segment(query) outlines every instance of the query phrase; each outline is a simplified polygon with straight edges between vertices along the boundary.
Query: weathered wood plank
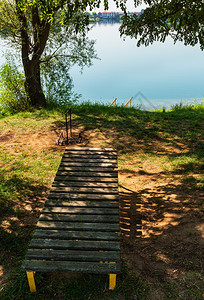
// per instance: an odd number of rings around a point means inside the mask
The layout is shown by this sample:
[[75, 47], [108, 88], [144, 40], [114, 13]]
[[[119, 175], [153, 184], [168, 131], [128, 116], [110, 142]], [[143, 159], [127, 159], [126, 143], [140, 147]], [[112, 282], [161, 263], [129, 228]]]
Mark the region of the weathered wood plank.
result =
[[117, 163], [115, 162], [116, 163], [105, 162], [107, 163], [95, 162], [97, 161], [93, 162], [76, 162], [70, 161], [72, 162], [67, 162], [61, 161], [60, 166], [63, 167], [90, 167], [95, 168], [93, 167], [110, 168], [117, 168]]
[[[91, 154], [86, 154], [86, 159], [91, 159], [98, 160], [98, 161], [102, 159], [107, 159], [116, 160], [117, 158], [117, 156], [116, 155], [100, 154], [102, 155], [96, 154], [93, 153], [93, 154], [89, 153]], [[64, 154], [63, 156], [63, 160], [64, 158], [68, 158], [77, 159], [82, 157], [82, 155], [80, 154]]]
[[118, 184], [113, 182], [104, 182], [84, 182], [66, 181], [54, 181], [52, 185], [52, 187], [81, 187], [104, 188], [116, 188], [118, 191]]
[[65, 152], [63, 153], [79, 153], [87, 155], [85, 154], [90, 153], [98, 153], [96, 154], [101, 153], [112, 154], [112, 153], [116, 155], [117, 155], [117, 151], [113, 149], [111, 150], [112, 149], [107, 150], [103, 149], [96, 149], [96, 150], [91, 148], [87, 149], [73, 149], [69, 148], [71, 149], [65, 149]]
[[119, 232], [120, 229], [119, 224], [105, 223], [82, 223], [60, 222], [54, 221], [56, 222], [46, 221], [38, 221], [37, 226], [37, 228], [43, 228], [69, 230], [79, 230], [83, 231], [87, 230], [92, 231], [98, 231], [115, 232]]
[[105, 153], [98, 154], [100, 153], [88, 153], [84, 155], [85, 154], [75, 153], [67, 153], [67, 154], [65, 153], [62, 158], [64, 159], [65, 158], [70, 158], [74, 159], [83, 158], [87, 160], [89, 159], [93, 159], [97, 161], [102, 160], [100, 159], [104, 159], [115, 160], [116, 162], [117, 156], [118, 155]]
[[104, 177], [100, 176], [102, 177], [95, 176], [95, 177], [82, 176], [78, 176], [70, 175], [64, 172], [57, 172], [57, 176], [55, 177], [54, 182], [59, 181], [68, 181], [85, 182], [112, 182], [116, 183], [118, 182], [118, 178], [116, 177], [109, 177], [111, 176]]
[[83, 240], [91, 240], [98, 241], [96, 240], [113, 241], [119, 241], [120, 239], [120, 233], [118, 232], [103, 232], [85, 231], [81, 232], [77, 231], [67, 231], [52, 229], [54, 230], [48, 229], [36, 229], [33, 235], [33, 238], [55, 239], [72, 240], [78, 240], [76, 239]]
[[58, 169], [58, 171], [62, 171], [62, 172], [66, 171], [73, 172], [77, 171], [84, 172], [98, 172], [107, 173], [116, 172], [117, 170], [117, 168], [105, 167], [97, 167], [99, 166], [88, 167], [84, 166], [82, 167], [78, 166], [80, 167], [75, 166], [67, 167], [59, 165], [61, 166]]
[[61, 261], [84, 261], [95, 262], [106, 261], [119, 262], [120, 258], [120, 253], [118, 252], [91, 251], [69, 250], [70, 251], [64, 250], [51, 250], [39, 249], [41, 250], [35, 249], [29, 249], [26, 255], [26, 259], [35, 259], [39, 260], [43, 259], [52, 260], [50, 259]]
[[64, 214], [41, 214], [39, 220], [42, 221], [53, 221], [76, 222], [103, 223], [118, 223], [119, 221], [119, 217], [116, 215], [84, 215], [80, 214], [76, 215]]
[[58, 187], [53, 186], [51, 189], [51, 192], [62, 193], [60, 192], [72, 193], [76, 193], [85, 194], [83, 193], [90, 194], [108, 194], [110, 195], [119, 193], [117, 188], [107, 187], [109, 188], [104, 188], [94, 187], [96, 188], [90, 187]]
[[90, 251], [88, 250], [118, 251], [120, 250], [120, 243], [117, 241], [96, 241], [76, 240], [59, 240], [39, 239], [32, 239], [29, 248], [38, 249], [50, 249], [57, 250], [55, 249], [64, 250], [62, 249], [69, 250], [83, 250]]
[[91, 151], [95, 151], [93, 152], [98, 151], [106, 151], [110, 152], [113, 151], [117, 153], [117, 151], [116, 150], [112, 148], [107, 148], [109, 147], [105, 148], [97, 148], [91, 147], [93, 148], [87, 147], [83, 147], [84, 146], [80, 147], [71, 147], [73, 148], [67, 147], [65, 148], [65, 152], [70, 151], [70, 150], [73, 151], [84, 151], [86, 150]]
[[117, 156], [117, 152], [113, 150], [111, 151], [96, 150], [86, 149], [88, 150], [84, 150], [80, 149], [82, 150], [65, 150], [64, 155], [76, 154], [77, 155], [86, 155], [84, 156], [91, 155], [100, 155], [113, 156], [111, 155]]
[[118, 208], [119, 206], [119, 205], [118, 201], [112, 202], [114, 201], [87, 201], [89, 200], [83, 201], [76, 201], [78, 200], [73, 201], [69, 201], [53, 200], [46, 200], [45, 205], [45, 207], [53, 206], [60, 207], [71, 207], [75, 206], [79, 208], [81, 207], [90, 208], [98, 207], [109, 208]]
[[118, 215], [119, 213], [119, 212], [118, 208], [97, 208], [77, 207], [64, 207], [58, 206], [60, 207], [55, 206], [53, 207], [44, 207], [42, 211], [42, 214], [48, 213], [52, 213], [65, 214], [63, 213], [71, 214], [75, 214], [86, 215], [84, 214], [91, 215]]
[[79, 157], [74, 159], [72, 158], [66, 157], [62, 157], [61, 163], [91, 163], [95, 164], [99, 163], [106, 164], [106, 163], [111, 164], [116, 164], [117, 166], [117, 160], [115, 159], [104, 158], [99, 161], [95, 159], [88, 158], [81, 156]]
[[84, 194], [74, 193], [76, 194], [68, 193], [58, 193], [50, 192], [49, 196], [48, 194], [48, 199], [67, 199], [72, 200], [76, 199], [81, 200], [115, 200], [115, 201], [119, 199], [119, 198], [118, 194], [113, 195], [99, 194]]
[[73, 262], [61, 261], [27, 261], [26, 259], [22, 265], [22, 269], [27, 270], [46, 272], [51, 272], [53, 271], [58, 272], [62, 271], [63, 272], [82, 272], [86, 273], [105, 274], [118, 274], [120, 271], [120, 265], [116, 263], [102, 263], [92, 262], [90, 265], [90, 262], [77, 262], [71, 261]]
[[78, 171], [72, 171], [66, 172], [68, 171], [63, 171], [59, 170], [56, 175], [57, 176], [65, 176], [72, 177], [70, 176], [79, 177], [106, 177], [117, 178], [117, 174], [119, 174], [115, 171], [111, 172], [98, 172]]

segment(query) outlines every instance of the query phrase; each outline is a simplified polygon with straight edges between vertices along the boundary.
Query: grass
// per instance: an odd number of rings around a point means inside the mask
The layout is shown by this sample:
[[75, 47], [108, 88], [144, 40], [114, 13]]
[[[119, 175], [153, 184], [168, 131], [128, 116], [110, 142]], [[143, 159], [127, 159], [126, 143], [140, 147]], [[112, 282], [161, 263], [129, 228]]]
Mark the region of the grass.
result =
[[[56, 134], [64, 123], [64, 116], [59, 110], [37, 110], [36, 111], [20, 113], [0, 118], [0, 159], [1, 163], [0, 186], [0, 258], [3, 278], [0, 293], [0, 299], [149, 299], [150, 295], [154, 295], [153, 291], [159, 291], [159, 295], [156, 299], [202, 299], [203, 295], [202, 259], [187, 251], [185, 259], [188, 263], [188, 269], [179, 259], [178, 250], [171, 248], [163, 254], [173, 261], [177, 261], [177, 268], [184, 273], [178, 280], [164, 278], [164, 273], [159, 271], [154, 273], [157, 282], [153, 284], [144, 271], [133, 272], [131, 264], [131, 254], [126, 253], [125, 247], [132, 247], [131, 240], [127, 243], [122, 239], [124, 249], [122, 253], [123, 271], [119, 278], [116, 290], [110, 294], [107, 287], [107, 276], [100, 276], [82, 275], [68, 278], [64, 275], [37, 273], [36, 278], [38, 289], [37, 295], [30, 295], [25, 274], [19, 270], [35, 225], [61, 159], [63, 149], [54, 144]], [[159, 193], [172, 197], [176, 195], [176, 202], [182, 199], [182, 213], [186, 212], [192, 222], [197, 222], [197, 227], [202, 219], [202, 201], [200, 196], [203, 188], [203, 155], [204, 151], [203, 132], [204, 106], [198, 104], [193, 106], [183, 107], [178, 105], [169, 111], [142, 111], [133, 108], [111, 107], [100, 105], [83, 104], [72, 106], [74, 127], [78, 126], [84, 134], [89, 131], [103, 134], [107, 146], [113, 146], [118, 150], [119, 156], [120, 185], [128, 189], [137, 188], [137, 198], [145, 199], [143, 204], [146, 209], [143, 216], [145, 221], [147, 211], [148, 217], [152, 224], [156, 220], [164, 220], [164, 213], [157, 216], [157, 210], [151, 216], [150, 204], [164, 206]], [[148, 255], [156, 262], [158, 258], [156, 252]], [[194, 238], [194, 231], [188, 231], [188, 238]], [[170, 207], [175, 202], [165, 200]], [[150, 237], [149, 242], [154, 243], [154, 239]], [[133, 183], [136, 177], [139, 183]], [[138, 246], [143, 243], [137, 240]], [[121, 192], [122, 200], [125, 194]], [[148, 187], [147, 181], [152, 182]]]
[[134, 275], [125, 267], [123, 271], [123, 275], [118, 279], [118, 283], [116, 288], [112, 293], [108, 289], [108, 277], [104, 275], [95, 275], [93, 276], [88, 274], [76, 276], [72, 275], [70, 278], [63, 274], [52, 274], [36, 273], [35, 279], [38, 289], [37, 293], [32, 295], [28, 289], [25, 272], [15, 271], [10, 274], [9, 278], [10, 284], [3, 291], [0, 298], [4, 300], [9, 299], [68, 299], [72, 300], [77, 299], [77, 300], [92, 299], [130, 299], [130, 296], [134, 294], [139, 299], [145, 299], [149, 292], [149, 286], [143, 282], [141, 278]]
[[[88, 129], [93, 129], [98, 128], [99, 130], [106, 131], [108, 135], [113, 136], [114, 141], [118, 150], [123, 153], [131, 152], [134, 148], [135, 139], [139, 139], [147, 151], [156, 150], [152, 142], [161, 141], [169, 146], [171, 145], [178, 148], [181, 147], [179, 143], [184, 143], [194, 149], [196, 153], [203, 151], [202, 129], [203, 105], [198, 105], [195, 107], [191, 107], [188, 109], [177, 108], [170, 111], [163, 112], [159, 111], [152, 112], [146, 111], [141, 111], [133, 108], [113, 107], [110, 108], [102, 105], [94, 105], [87, 104], [72, 108], [76, 115], [75, 120], [81, 123]], [[126, 140], [124, 144], [121, 143], [122, 140]], [[112, 131], [114, 131], [115, 139], [114, 138]]]

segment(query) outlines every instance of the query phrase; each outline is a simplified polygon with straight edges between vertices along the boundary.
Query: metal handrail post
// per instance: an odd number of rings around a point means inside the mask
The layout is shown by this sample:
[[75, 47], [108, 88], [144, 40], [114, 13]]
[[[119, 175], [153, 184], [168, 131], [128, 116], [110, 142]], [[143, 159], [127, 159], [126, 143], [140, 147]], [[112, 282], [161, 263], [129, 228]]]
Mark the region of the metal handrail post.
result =
[[68, 127], [67, 118], [67, 114], [65, 114], [66, 124], [66, 145], [68, 145]]
[[71, 112], [71, 106], [70, 108], [70, 135], [72, 138], [72, 125]]
[[71, 120], [71, 106], [65, 114], [66, 126], [66, 145], [68, 145], [68, 135], [69, 137], [68, 132], [68, 127], [67, 114], [70, 113], [70, 122], [69, 120], [70, 124], [70, 127], [69, 125], [70, 129], [70, 135], [72, 138], [72, 130], [71, 125], [72, 127]]

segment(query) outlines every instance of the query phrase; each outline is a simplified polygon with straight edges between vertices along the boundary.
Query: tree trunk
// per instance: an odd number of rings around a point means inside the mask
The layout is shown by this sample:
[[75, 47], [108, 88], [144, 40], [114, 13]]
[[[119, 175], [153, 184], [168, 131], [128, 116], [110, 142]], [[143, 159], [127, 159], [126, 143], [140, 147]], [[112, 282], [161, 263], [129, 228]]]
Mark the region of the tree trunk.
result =
[[18, 17], [20, 24], [21, 37], [22, 45], [22, 60], [26, 79], [25, 84], [25, 89], [28, 97], [33, 107], [41, 107], [46, 105], [46, 100], [42, 90], [40, 74], [40, 58], [44, 50], [49, 34], [50, 27], [50, 23], [46, 19], [41, 21], [38, 14], [38, 9], [37, 5], [32, 5], [31, 13], [32, 17], [32, 22], [34, 43], [31, 42], [32, 38], [29, 34], [29, 28], [30, 24], [27, 19], [29, 14], [26, 14], [21, 7], [21, 0], [15, 0], [16, 4], [16, 9]]
[[42, 90], [40, 74], [40, 65], [39, 61], [35, 61], [34, 63], [32, 60], [26, 61], [23, 62], [25, 75], [26, 78], [25, 83], [25, 89], [28, 97], [33, 107], [39, 107], [46, 106], [46, 100], [44, 94]]

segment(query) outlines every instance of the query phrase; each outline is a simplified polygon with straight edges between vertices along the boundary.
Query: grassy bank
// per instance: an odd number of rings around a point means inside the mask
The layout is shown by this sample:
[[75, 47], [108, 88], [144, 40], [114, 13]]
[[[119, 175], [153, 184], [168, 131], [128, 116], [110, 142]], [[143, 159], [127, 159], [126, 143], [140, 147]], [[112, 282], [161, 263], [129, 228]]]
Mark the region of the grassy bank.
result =
[[[56, 110], [45, 110], [21, 113], [0, 119], [0, 159], [1, 163], [0, 186], [0, 272], [1, 278], [0, 299], [7, 299], [198, 299], [203, 299], [203, 273], [202, 237], [203, 205], [202, 201], [203, 181], [203, 155], [204, 151], [203, 132], [204, 106], [200, 105], [183, 107], [178, 106], [169, 111], [156, 111], [152, 112], [142, 111], [133, 108], [111, 107], [97, 105], [86, 104], [72, 107], [74, 134], [82, 133], [83, 145], [104, 147], [111, 146], [118, 150], [121, 222], [121, 255], [123, 271], [119, 278], [116, 290], [110, 294], [107, 288], [107, 276], [52, 274], [36, 274], [38, 293], [34, 296], [29, 293], [25, 274], [19, 270], [42, 207], [60, 162], [64, 147], [56, 145], [55, 141], [64, 127], [64, 115]], [[127, 202], [130, 207], [125, 218], [129, 225], [129, 233], [125, 235], [123, 215]]]

